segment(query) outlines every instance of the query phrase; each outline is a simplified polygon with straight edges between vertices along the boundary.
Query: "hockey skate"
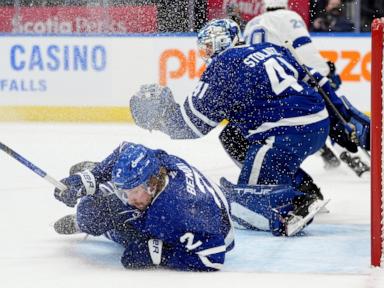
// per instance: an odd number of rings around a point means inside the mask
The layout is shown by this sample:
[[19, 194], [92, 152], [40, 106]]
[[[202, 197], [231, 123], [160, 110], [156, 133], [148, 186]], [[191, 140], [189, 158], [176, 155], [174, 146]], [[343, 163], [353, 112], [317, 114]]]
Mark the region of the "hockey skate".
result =
[[355, 172], [358, 177], [360, 177], [366, 172], [370, 171], [370, 167], [365, 163], [361, 160], [359, 156], [356, 156], [352, 157], [352, 156], [349, 152], [345, 151], [340, 154], [340, 159], [344, 162]]
[[325, 145], [320, 149], [320, 154], [323, 160], [325, 165], [324, 168], [326, 169], [330, 169], [335, 168], [339, 166], [341, 162], [340, 161], [331, 149]]
[[286, 220], [286, 227], [285, 235], [289, 237], [294, 235], [300, 231], [314, 219], [315, 215], [325, 208], [325, 206], [329, 203], [330, 199], [320, 200], [312, 198], [312, 200], [297, 206], [297, 209], [289, 213], [290, 214]]
[[54, 230], [59, 234], [68, 235], [81, 233], [80, 229], [77, 224], [76, 220], [76, 216], [75, 214], [71, 214], [63, 217], [58, 220], [54, 223]]
[[306, 195], [315, 197], [320, 200], [323, 200], [324, 198], [323, 194], [321, 192], [319, 187], [315, 184], [311, 178], [305, 180], [296, 188], [300, 191], [306, 194]]
[[88, 161], [84, 161], [73, 165], [73, 166], [70, 167], [69, 175], [72, 175], [85, 170], [90, 170], [90, 171], [98, 164], [100, 163], [96, 162]]

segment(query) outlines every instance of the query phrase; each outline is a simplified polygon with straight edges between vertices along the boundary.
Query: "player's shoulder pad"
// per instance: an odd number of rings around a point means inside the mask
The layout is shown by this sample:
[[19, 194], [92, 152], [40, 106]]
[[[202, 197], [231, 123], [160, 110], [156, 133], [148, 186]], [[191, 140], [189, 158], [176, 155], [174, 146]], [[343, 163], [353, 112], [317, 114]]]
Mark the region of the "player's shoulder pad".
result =
[[295, 11], [289, 9], [285, 9], [283, 10], [277, 10], [281, 13], [278, 14], [282, 16], [280, 17], [283, 19], [289, 19], [287, 20], [294, 19], [298, 19], [303, 20], [303, 18]]
[[256, 16], [249, 21], [246, 25], [244, 31], [246, 31], [256, 25], [259, 25], [260, 22], [263, 18], [263, 14]]

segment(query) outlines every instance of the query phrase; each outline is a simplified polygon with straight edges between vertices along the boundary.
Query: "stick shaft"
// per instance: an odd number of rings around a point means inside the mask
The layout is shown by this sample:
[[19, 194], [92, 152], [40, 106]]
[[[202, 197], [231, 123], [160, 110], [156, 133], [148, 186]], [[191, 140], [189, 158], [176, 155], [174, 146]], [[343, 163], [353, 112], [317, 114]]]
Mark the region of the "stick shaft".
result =
[[64, 190], [68, 188], [62, 183], [58, 181], [49, 175], [44, 171], [32, 163], [12, 149], [6, 145], [0, 142], [0, 149], [2, 150], [10, 156], [21, 163], [25, 166], [44, 179], [48, 182], [52, 184], [57, 188], [63, 191]]
[[323, 98], [331, 108], [334, 112], [336, 116], [341, 122], [344, 126], [348, 126], [352, 128], [352, 133], [351, 131], [350, 138], [351, 142], [352, 142], [358, 145], [358, 139], [356, 135], [355, 127], [351, 127], [331, 100], [328, 95], [324, 90], [319, 84], [318, 82], [310, 72], [304, 63], [303, 63], [290, 42], [289, 41], [285, 41], [286, 46], [287, 48], [295, 58], [300, 65], [311, 80], [315, 84], [318, 91], [322, 96]]
[[341, 114], [330, 99], [326, 92], [325, 92], [311, 73], [301, 60], [299, 56], [297, 54], [291, 43], [289, 41], [285, 41], [286, 46], [291, 53], [295, 58], [296, 60], [304, 70], [313, 83], [315, 83], [316, 87], [323, 98], [331, 108], [339, 119], [344, 125], [347, 125], [348, 123]]

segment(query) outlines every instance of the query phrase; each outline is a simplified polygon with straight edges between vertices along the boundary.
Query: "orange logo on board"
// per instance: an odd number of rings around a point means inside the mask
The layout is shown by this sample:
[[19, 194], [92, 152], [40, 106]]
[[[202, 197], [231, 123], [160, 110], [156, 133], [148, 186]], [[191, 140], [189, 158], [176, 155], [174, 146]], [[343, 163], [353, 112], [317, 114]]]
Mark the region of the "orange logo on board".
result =
[[[363, 54], [359, 51], [353, 50], [344, 50], [340, 51], [330, 50], [323, 50], [319, 52], [323, 57], [335, 63], [337, 73], [339, 73], [342, 81], [347, 81], [358, 82], [363, 80], [370, 81], [371, 79], [370, 67], [371, 63], [371, 51]], [[337, 63], [342, 61], [347, 63], [342, 69], [338, 69], [338, 65]]]
[[[191, 79], [200, 78], [207, 66], [204, 64], [197, 66], [197, 58], [201, 56], [202, 54], [196, 50], [189, 50], [187, 54], [178, 49], [168, 49], [163, 52], [160, 56], [159, 65], [160, 70], [159, 73], [159, 84], [165, 86], [167, 85], [169, 79], [178, 79], [188, 74], [188, 78]], [[178, 66], [176, 69], [172, 70], [168, 67], [168, 63], [171, 59], [178, 61]]]
[[[200, 51], [194, 50], [190, 50], [186, 53], [179, 49], [168, 49], [161, 53], [159, 61], [159, 84], [165, 86], [168, 84], [169, 80], [176, 80], [186, 76], [191, 80], [200, 78], [206, 68], [206, 64], [198, 64], [197, 59], [202, 55]], [[340, 51], [334, 50], [323, 50], [319, 52], [323, 57], [335, 63], [337, 71], [343, 81], [353, 82], [370, 81], [371, 79], [370, 67], [371, 63], [371, 52], [363, 53], [356, 50], [344, 50]], [[171, 61], [177, 63], [177, 68], [170, 68], [169, 62]], [[345, 63], [345, 64], [341, 69], [341, 63]]]

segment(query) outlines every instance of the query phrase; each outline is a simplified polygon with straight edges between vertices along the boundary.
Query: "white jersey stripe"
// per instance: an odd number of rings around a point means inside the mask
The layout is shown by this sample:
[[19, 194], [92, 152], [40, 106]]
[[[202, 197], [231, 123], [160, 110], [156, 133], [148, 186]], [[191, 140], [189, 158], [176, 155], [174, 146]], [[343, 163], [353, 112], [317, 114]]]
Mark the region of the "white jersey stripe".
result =
[[229, 247], [229, 246], [234, 240], [234, 227], [229, 210], [229, 205], [227, 199], [219, 186], [214, 182], [212, 182], [212, 185], [214, 185], [214, 189], [216, 192], [218, 196], [224, 205], [224, 209], [225, 209], [228, 219], [228, 220], [230, 223], [230, 229], [227, 235], [224, 240], [225, 246], [225, 247]]
[[213, 254], [221, 253], [226, 251], [226, 249], [225, 245], [220, 246], [211, 248], [210, 248], [196, 252], [196, 254], [203, 256], [207, 256]]
[[279, 121], [273, 122], [265, 122], [256, 129], [254, 130], [249, 130], [249, 134], [245, 137], [248, 138], [255, 134], [261, 133], [269, 130], [275, 128], [285, 126], [296, 126], [307, 125], [322, 121], [328, 117], [328, 113], [325, 107], [324, 109], [316, 113], [304, 116], [293, 117], [280, 119]]
[[186, 113], [184, 106], [185, 105], [180, 105], [180, 108], [182, 116], [185, 122], [188, 126], [196, 135], [200, 137], [204, 136], [199, 130], [191, 121], [187, 114]]
[[218, 124], [219, 123], [211, 120], [207, 117], [201, 113], [194, 107], [192, 99], [192, 96], [188, 96], [188, 103], [191, 110], [194, 115], [202, 121], [212, 127], [216, 127]]
[[207, 257], [199, 255], [199, 257], [202, 262], [206, 267], [213, 268], [219, 270], [223, 267], [223, 264], [219, 263], [212, 263]]
[[260, 172], [263, 161], [268, 150], [271, 149], [275, 140], [275, 139], [274, 135], [273, 137], [269, 137], [266, 141], [266, 145], [264, 145], [257, 151], [252, 167], [251, 173], [248, 181], [248, 185], [257, 185]]

